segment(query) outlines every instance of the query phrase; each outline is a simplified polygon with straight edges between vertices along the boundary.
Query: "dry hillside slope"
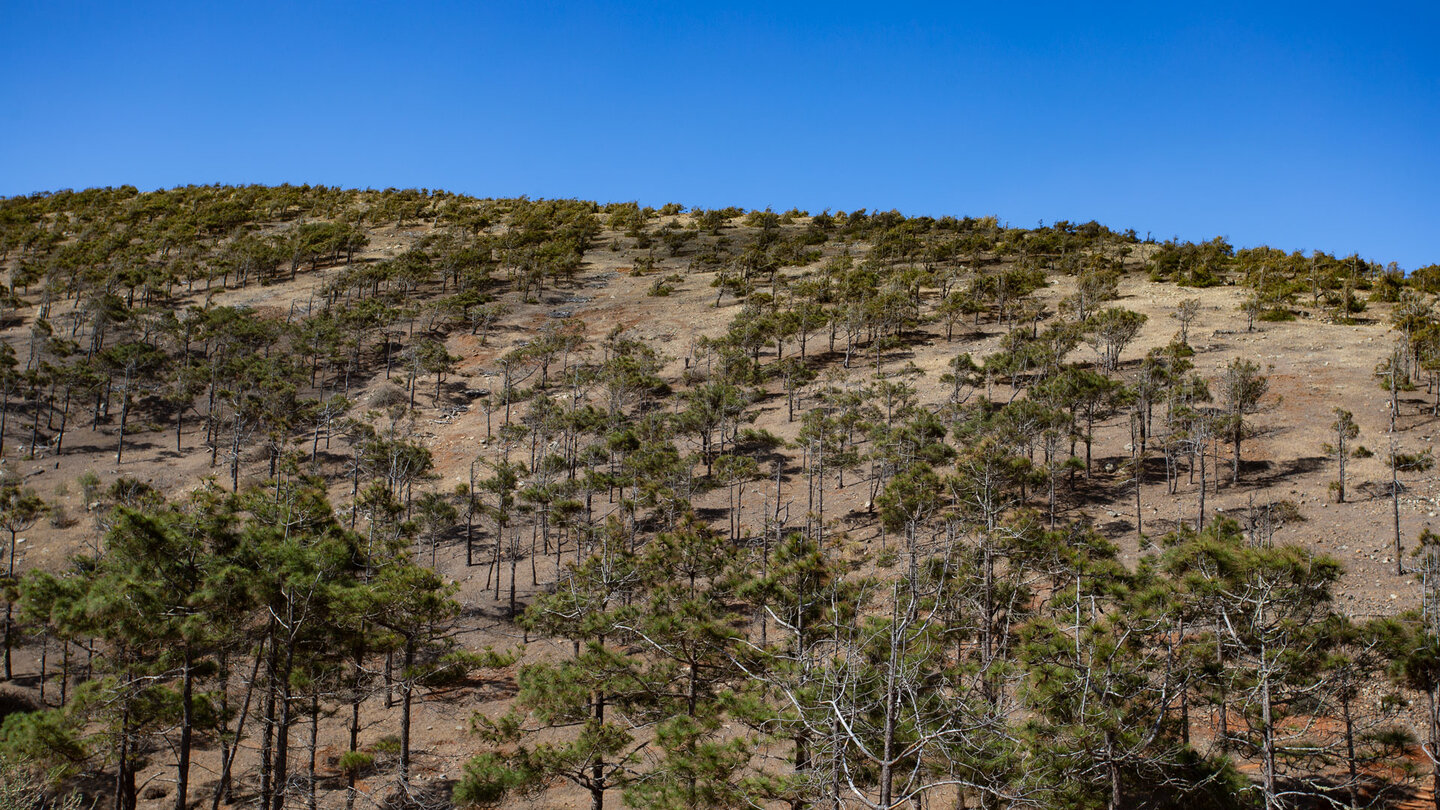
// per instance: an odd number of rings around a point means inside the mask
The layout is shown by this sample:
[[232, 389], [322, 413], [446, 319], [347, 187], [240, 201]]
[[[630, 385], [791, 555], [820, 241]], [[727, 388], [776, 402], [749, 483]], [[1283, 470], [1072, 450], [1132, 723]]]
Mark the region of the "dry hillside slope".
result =
[[61, 769], [57, 788], [127, 807], [218, 806], [821, 806], [1208, 806], [1429, 805], [1434, 795], [1426, 743], [1440, 683], [1427, 681], [1433, 558], [1422, 543], [1440, 511], [1431, 448], [1440, 431], [1440, 329], [1430, 267], [1406, 277], [1359, 259], [1145, 241], [1088, 222], [1022, 231], [985, 219], [693, 210], [568, 201], [480, 200], [427, 191], [198, 187], [149, 194], [102, 189], [0, 201], [4, 424], [0, 424], [8, 591], [0, 756]]

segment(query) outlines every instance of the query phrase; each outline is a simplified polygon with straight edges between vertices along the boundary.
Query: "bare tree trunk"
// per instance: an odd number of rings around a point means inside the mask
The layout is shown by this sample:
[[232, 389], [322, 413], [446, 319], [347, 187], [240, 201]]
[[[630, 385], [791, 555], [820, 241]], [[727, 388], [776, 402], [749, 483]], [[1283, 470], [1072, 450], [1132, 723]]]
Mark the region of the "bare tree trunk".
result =
[[318, 688], [312, 687], [310, 711], [310, 732], [308, 744], [307, 787], [307, 810], [317, 810], [317, 790], [316, 755], [318, 744], [318, 726], [320, 713]]
[[1400, 524], [1398, 469], [1398, 463], [1393, 431], [1392, 430], [1390, 451], [1391, 461], [1391, 483], [1393, 530], [1395, 553], [1396, 575], [1401, 577], [1404, 572], [1402, 555], [1403, 551]]
[[177, 779], [175, 801], [175, 810], [187, 810], [190, 759], [194, 719], [193, 692], [193, 656], [188, 644], [183, 652], [181, 702], [182, 718], [178, 746]]
[[413, 689], [413, 680], [411, 676], [415, 655], [415, 639], [407, 638], [405, 644], [402, 678], [400, 687], [401, 695], [401, 750], [399, 776], [400, 785], [403, 793], [408, 793], [411, 758], [410, 744]]
[[221, 772], [212, 799], [212, 810], [217, 810], [221, 802], [229, 802], [232, 782], [231, 776], [234, 760], [239, 750], [239, 739], [247, 719], [253, 693], [261, 662], [264, 658], [265, 646], [263, 641], [256, 655], [235, 729], [236, 739], [232, 745], [222, 734], [221, 756], [222, 760]]

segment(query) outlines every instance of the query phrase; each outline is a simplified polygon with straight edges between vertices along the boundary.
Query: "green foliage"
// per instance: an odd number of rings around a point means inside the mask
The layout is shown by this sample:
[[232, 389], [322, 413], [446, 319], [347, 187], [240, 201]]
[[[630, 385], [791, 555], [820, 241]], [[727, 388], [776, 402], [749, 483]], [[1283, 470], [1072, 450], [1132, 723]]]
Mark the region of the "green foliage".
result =
[[900, 550], [895, 546], [891, 545], [887, 545], [880, 548], [874, 558], [876, 566], [883, 569], [892, 569], [900, 560]]
[[76, 771], [89, 759], [92, 750], [84, 738], [80, 717], [76, 713], [53, 710], [11, 713], [0, 725], [0, 762], [26, 761], [45, 764], [60, 776]]
[[369, 770], [374, 766], [375, 758], [372, 753], [360, 751], [347, 751], [338, 758], [336, 765], [337, 769], [348, 774], [360, 774]]
[[1092, 314], [1083, 325], [1087, 340], [1101, 357], [1102, 367], [1109, 372], [1118, 369], [1120, 353], [1138, 336], [1141, 329], [1148, 319], [1146, 315], [1119, 308], [1107, 308]]
[[1432, 469], [1435, 464], [1432, 450], [1427, 449], [1413, 453], [1409, 453], [1397, 451], [1392, 454], [1393, 464], [1399, 470], [1410, 472], [1422, 472]]
[[496, 754], [482, 754], [466, 762], [462, 775], [453, 788], [452, 799], [457, 807], [496, 807], [511, 793], [526, 788], [534, 781], [533, 775], [518, 769]]
[[1208, 242], [1199, 243], [1168, 241], [1158, 246], [1149, 259], [1150, 278], [1156, 281], [1170, 280], [1183, 286], [1198, 287], [1210, 287], [1223, 283], [1236, 255], [1231, 245], [1222, 237], [1216, 237]]

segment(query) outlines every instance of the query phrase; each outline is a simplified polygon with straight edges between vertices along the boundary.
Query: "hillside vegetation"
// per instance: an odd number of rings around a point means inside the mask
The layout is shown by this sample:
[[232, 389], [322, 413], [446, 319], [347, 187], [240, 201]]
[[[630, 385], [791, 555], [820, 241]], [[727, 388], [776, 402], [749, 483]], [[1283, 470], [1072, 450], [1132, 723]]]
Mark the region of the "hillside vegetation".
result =
[[[1404, 273], [1359, 258], [1142, 238], [1091, 222], [1019, 230], [988, 218], [694, 209], [568, 200], [476, 199], [437, 191], [211, 186], [142, 193], [128, 187], [0, 199], [0, 558], [4, 600], [0, 770], [84, 807], [388, 807], [887, 808], [1440, 807], [1440, 536], [1430, 531], [1439, 495], [1430, 446], [1440, 426], [1440, 265]], [[0, 790], [0, 808], [35, 806]]]

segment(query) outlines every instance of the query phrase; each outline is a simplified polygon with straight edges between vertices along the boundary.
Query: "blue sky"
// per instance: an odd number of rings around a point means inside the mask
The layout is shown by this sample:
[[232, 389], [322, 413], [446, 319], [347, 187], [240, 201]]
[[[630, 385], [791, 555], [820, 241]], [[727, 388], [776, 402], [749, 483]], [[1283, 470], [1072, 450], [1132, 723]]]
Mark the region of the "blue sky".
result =
[[146, 189], [193, 183], [318, 183], [356, 187], [431, 187], [484, 196], [572, 197], [710, 206], [898, 209], [907, 214], [996, 215], [1012, 224], [1095, 219], [1118, 229], [1198, 240], [1225, 234], [1235, 243], [1360, 255], [1410, 268], [1440, 261], [1440, 11], [1431, 3], [1274, 4], [900, 3], [81, 3], [0, 1], [0, 195], [129, 183]]

